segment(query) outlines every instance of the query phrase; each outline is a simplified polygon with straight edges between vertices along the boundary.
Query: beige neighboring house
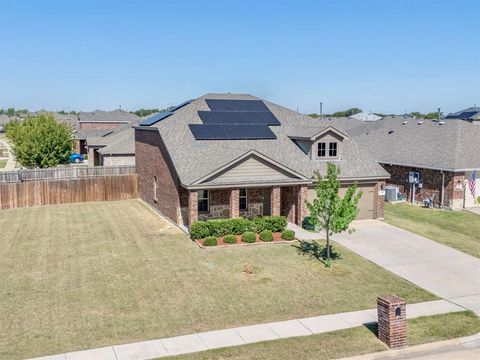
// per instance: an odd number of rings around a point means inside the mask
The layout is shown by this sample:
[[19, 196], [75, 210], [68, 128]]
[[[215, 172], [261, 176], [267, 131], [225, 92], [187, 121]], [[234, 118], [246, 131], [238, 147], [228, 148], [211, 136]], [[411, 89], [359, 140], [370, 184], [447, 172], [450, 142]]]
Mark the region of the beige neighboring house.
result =
[[89, 165], [100, 166], [135, 165], [135, 150], [134, 131], [131, 124], [127, 124], [117, 129], [102, 136], [87, 137], [86, 144], [88, 151]]

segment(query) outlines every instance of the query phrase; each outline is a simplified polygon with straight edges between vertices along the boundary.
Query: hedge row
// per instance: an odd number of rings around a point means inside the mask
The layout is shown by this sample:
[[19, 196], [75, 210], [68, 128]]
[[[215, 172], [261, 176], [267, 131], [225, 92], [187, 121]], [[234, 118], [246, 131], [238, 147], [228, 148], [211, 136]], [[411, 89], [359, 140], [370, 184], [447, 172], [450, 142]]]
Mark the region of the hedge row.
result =
[[264, 216], [262, 217], [256, 217], [252, 219], [241, 218], [223, 219], [215, 219], [203, 221], [197, 221], [192, 224], [190, 231], [192, 239], [201, 239], [210, 236], [220, 237], [230, 234], [240, 235], [246, 232], [260, 233], [264, 230], [269, 230], [273, 232], [281, 232], [286, 228], [287, 222], [285, 216]]
[[[245, 243], [255, 243], [256, 241], [257, 234], [253, 232], [247, 231], [241, 235], [241, 241]], [[262, 230], [259, 235], [259, 239], [265, 242], [269, 242], [273, 241], [273, 235], [272, 231], [268, 230]], [[295, 240], [295, 232], [291, 230], [286, 229], [281, 232], [281, 238], [284, 240]], [[207, 236], [204, 240], [204, 246], [218, 246], [218, 239], [214, 236]], [[235, 244], [237, 239], [237, 235], [230, 234], [223, 236], [223, 242], [229, 244]]]

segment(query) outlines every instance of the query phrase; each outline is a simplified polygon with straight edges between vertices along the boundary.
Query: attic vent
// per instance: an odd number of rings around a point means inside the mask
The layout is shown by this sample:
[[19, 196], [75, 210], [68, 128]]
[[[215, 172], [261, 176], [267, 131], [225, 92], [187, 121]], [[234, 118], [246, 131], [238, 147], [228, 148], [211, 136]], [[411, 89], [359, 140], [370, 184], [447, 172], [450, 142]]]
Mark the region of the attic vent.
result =
[[394, 130], [390, 130], [389, 132], [388, 130], [388, 134], [390, 134], [394, 133]]

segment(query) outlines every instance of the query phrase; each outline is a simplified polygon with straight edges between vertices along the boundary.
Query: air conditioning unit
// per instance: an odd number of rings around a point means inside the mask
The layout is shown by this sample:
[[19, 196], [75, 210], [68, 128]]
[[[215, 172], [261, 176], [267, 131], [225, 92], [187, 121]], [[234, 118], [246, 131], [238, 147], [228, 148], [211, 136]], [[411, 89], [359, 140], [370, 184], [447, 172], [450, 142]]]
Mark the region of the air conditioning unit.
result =
[[386, 186], [385, 189], [385, 201], [391, 202], [393, 201], [397, 201], [398, 198], [399, 188], [395, 186]]

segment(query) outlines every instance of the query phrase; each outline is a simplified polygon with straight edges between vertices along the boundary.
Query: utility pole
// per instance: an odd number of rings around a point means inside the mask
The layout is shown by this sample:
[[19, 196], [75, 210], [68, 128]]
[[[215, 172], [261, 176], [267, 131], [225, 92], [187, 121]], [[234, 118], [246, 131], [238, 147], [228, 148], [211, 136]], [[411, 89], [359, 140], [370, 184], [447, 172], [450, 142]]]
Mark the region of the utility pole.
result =
[[439, 122], [440, 120], [441, 108], [439, 107], [437, 110], [437, 118]]

